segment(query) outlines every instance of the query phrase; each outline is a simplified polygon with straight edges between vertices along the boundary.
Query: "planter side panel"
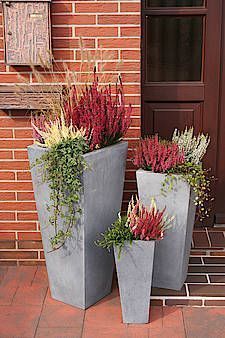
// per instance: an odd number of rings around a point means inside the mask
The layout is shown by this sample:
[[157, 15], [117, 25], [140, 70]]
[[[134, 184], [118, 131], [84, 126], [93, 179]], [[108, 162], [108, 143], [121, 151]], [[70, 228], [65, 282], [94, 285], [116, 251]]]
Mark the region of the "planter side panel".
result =
[[152, 272], [155, 242], [153, 241], [148, 242], [146, 241], [133, 241], [131, 247], [128, 242], [122, 250], [120, 259], [118, 256], [118, 249], [114, 248], [120, 295], [122, 309], [123, 321], [125, 323], [148, 323], [149, 319], [149, 313], [151, 289]]
[[137, 170], [138, 195], [145, 205], [149, 205], [153, 196], [155, 198], [158, 208], [163, 209], [166, 205], [166, 213], [171, 216], [175, 216], [173, 227], [166, 231], [164, 239], [161, 241], [156, 243], [155, 252], [153, 278], [153, 286], [157, 287], [180, 290], [186, 278], [188, 261], [190, 252], [192, 233], [193, 229], [195, 212], [195, 207], [192, 199], [190, 187], [186, 182], [179, 180], [175, 183], [172, 191], [168, 193], [165, 198], [160, 192], [162, 184], [165, 178], [165, 174], [152, 173], [141, 170]]
[[90, 168], [84, 174], [84, 197], [85, 249], [85, 281], [86, 295], [85, 302], [86, 308], [111, 292], [112, 277], [113, 271], [113, 254], [104, 249], [97, 247], [94, 242], [99, 238], [100, 233], [105, 232], [108, 227], [117, 219], [121, 207], [123, 191], [125, 170], [127, 153], [127, 142], [120, 143], [86, 155], [85, 156]]
[[189, 201], [189, 205], [187, 222], [186, 233], [186, 238], [184, 250], [184, 258], [183, 262], [182, 273], [184, 281], [185, 283], [186, 275], [187, 277], [189, 258], [191, 249], [191, 245], [193, 232], [195, 221], [196, 207], [194, 203], [193, 202], [195, 198], [195, 195], [193, 191], [191, 189], [191, 193]]
[[43, 183], [42, 176], [42, 168], [40, 165], [32, 168], [32, 163], [35, 163], [36, 159], [40, 158], [44, 151], [46, 150], [34, 145], [27, 148], [31, 167], [32, 179], [36, 203], [41, 230], [49, 281], [51, 293], [52, 297], [65, 303], [83, 308], [85, 303], [84, 280], [84, 247], [83, 240], [84, 234], [82, 216], [76, 227], [73, 227], [73, 237], [65, 242], [67, 243], [61, 248], [53, 252], [48, 252], [52, 249], [49, 240], [54, 234], [54, 228], [49, 225], [49, 213], [47, 209], [50, 199], [50, 190], [47, 183]]

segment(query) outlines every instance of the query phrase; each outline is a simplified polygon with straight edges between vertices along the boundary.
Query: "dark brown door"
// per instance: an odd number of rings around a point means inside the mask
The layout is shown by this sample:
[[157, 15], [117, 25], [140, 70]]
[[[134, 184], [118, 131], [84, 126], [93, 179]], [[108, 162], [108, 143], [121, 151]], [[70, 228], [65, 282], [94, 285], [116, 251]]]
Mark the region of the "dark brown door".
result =
[[[216, 174], [218, 127], [219, 94], [220, 76], [221, 38], [222, 14], [222, 0], [144, 0], [142, 4], [142, 135], [157, 133], [163, 137], [171, 137], [174, 128], [182, 129], [186, 126], [194, 126], [196, 132], [203, 131], [211, 135], [211, 143], [205, 163]], [[214, 224], [215, 204], [211, 219], [208, 225]], [[215, 195], [215, 186], [212, 191]]]

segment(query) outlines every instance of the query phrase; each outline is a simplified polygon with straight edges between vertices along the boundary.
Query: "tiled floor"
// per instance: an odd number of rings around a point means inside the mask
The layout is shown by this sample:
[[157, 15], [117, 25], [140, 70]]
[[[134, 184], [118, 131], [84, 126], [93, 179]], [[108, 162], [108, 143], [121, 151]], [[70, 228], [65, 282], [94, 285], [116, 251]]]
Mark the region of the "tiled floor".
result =
[[187, 279], [185, 284], [181, 291], [177, 292], [163, 289], [152, 289], [152, 298], [156, 305], [166, 305], [170, 306], [174, 305], [209, 306], [225, 306], [225, 227], [214, 227], [216, 228], [200, 229], [194, 230], [192, 248]]
[[195, 231], [188, 278], [185, 286], [180, 293], [158, 289], [153, 290], [152, 303], [150, 314], [150, 323], [146, 325], [128, 325], [122, 324], [121, 310], [118, 290], [115, 286], [111, 295], [85, 311], [69, 306], [51, 299], [50, 295], [45, 267], [41, 266], [0, 267], [0, 338], [82, 338], [149, 338], [225, 338], [225, 240], [224, 236], [225, 228], [220, 229]]

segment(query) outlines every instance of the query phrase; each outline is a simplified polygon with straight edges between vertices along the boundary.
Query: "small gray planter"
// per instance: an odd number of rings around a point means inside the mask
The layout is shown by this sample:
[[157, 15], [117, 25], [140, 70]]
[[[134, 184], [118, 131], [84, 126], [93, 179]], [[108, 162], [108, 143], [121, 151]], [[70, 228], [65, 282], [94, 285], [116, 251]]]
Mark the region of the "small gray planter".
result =
[[[88, 164], [90, 169], [85, 170], [82, 177], [83, 185], [83, 192], [81, 196], [81, 202], [82, 214], [78, 222], [73, 228], [73, 234], [72, 238], [67, 240], [63, 247], [55, 251], [50, 253], [51, 245], [49, 239], [54, 235], [54, 229], [49, 223], [49, 213], [47, 209], [47, 204], [49, 203], [50, 191], [47, 183], [43, 183], [40, 165], [36, 166], [31, 169], [34, 190], [39, 220], [41, 227], [42, 238], [50, 286], [51, 294], [54, 299], [85, 309], [92, 305], [111, 292], [111, 288], [113, 271], [113, 255], [104, 250], [97, 247], [94, 242], [98, 237], [100, 233], [105, 232], [108, 227], [117, 219], [117, 215], [121, 207], [127, 151], [127, 142], [123, 142], [95, 151], [85, 154], [84, 157]], [[29, 159], [31, 164], [47, 150], [35, 145], [33, 145], [28, 148]]]
[[123, 323], [148, 323], [149, 319], [150, 298], [151, 292], [151, 285], [153, 264], [155, 241], [148, 241], [134, 240], [131, 246], [129, 242], [127, 242], [122, 250], [120, 258], [118, 258], [118, 249], [114, 246], [114, 250], [116, 265], [119, 287], [120, 297], [122, 309]]
[[162, 183], [165, 178], [165, 174], [148, 172], [140, 169], [136, 172], [139, 198], [145, 205], [149, 205], [153, 196], [155, 198], [158, 208], [161, 209], [166, 206], [166, 213], [171, 216], [175, 216], [173, 227], [166, 231], [164, 239], [156, 243], [155, 252], [153, 274], [153, 286], [156, 287], [177, 290], [181, 289], [187, 276], [188, 264], [191, 246], [193, 228], [195, 219], [196, 208], [194, 204], [194, 195], [189, 185], [184, 181], [179, 180], [175, 183], [172, 191], [168, 193], [165, 198], [160, 192]]

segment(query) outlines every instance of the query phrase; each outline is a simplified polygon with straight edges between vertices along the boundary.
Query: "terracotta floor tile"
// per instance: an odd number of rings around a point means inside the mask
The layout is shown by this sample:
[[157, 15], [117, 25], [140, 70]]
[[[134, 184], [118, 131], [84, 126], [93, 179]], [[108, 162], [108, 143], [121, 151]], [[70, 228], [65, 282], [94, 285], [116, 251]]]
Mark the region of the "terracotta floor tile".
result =
[[92, 307], [86, 310], [85, 317], [85, 322], [88, 326], [92, 326], [93, 327], [97, 325], [103, 328], [108, 327], [106, 328], [111, 327], [113, 322], [114, 327], [120, 328], [124, 328], [125, 324], [122, 323], [122, 314], [120, 304], [119, 302], [118, 305], [113, 305], [109, 304], [105, 303], [107, 304], [101, 304], [95, 305]]
[[128, 325], [127, 332], [127, 338], [148, 338], [149, 336], [149, 328], [146, 328], [144, 324], [142, 325], [138, 325], [141, 327], [132, 327], [132, 325]]
[[[127, 334], [127, 328], [116, 328], [111, 325], [111, 327], [103, 327], [105, 328], [99, 327], [93, 327], [85, 326], [83, 330], [82, 338], [128, 338]], [[141, 337], [140, 337], [138, 338], [143, 338]]]
[[38, 266], [34, 278], [32, 282], [32, 285], [36, 285], [36, 284], [40, 286], [42, 285], [44, 286], [48, 286], [48, 280], [47, 271], [45, 266]]
[[102, 328], [106, 328], [110, 327], [112, 322], [113, 322], [114, 327], [119, 328], [124, 328], [126, 325], [122, 323], [122, 314], [120, 300], [118, 293], [118, 290], [114, 289], [113, 293], [106, 297], [102, 300], [88, 309], [86, 311], [85, 317], [85, 321], [88, 325], [89, 326], [96, 326], [96, 322]]
[[1, 267], [0, 265], [0, 285], [8, 269], [8, 267], [7, 266], [3, 266]]
[[149, 338], [186, 338], [186, 336], [184, 330], [178, 330], [175, 328], [162, 328], [161, 330], [159, 329], [155, 329], [149, 330]]
[[[150, 323], [145, 326], [149, 326], [149, 337], [181, 338], [185, 337], [184, 328], [183, 324], [182, 311], [180, 308], [176, 307], [172, 306], [174, 307], [152, 307], [150, 311]], [[170, 336], [169, 334], [170, 331]]]
[[183, 314], [187, 338], [225, 338], [225, 309], [219, 308], [183, 308]]
[[29, 286], [27, 287], [18, 287], [15, 296], [13, 300], [13, 304], [17, 304], [34, 305], [42, 305], [44, 301], [47, 291], [47, 287]]
[[177, 307], [163, 307], [163, 328], [176, 328], [182, 330], [183, 328], [184, 330], [182, 309], [181, 309]]
[[152, 306], [150, 309], [150, 323], [148, 325], [150, 329], [161, 329], [163, 325], [163, 307], [159, 306]]
[[55, 328], [59, 327], [62, 328], [73, 327], [78, 329], [82, 327], [84, 318], [84, 311], [80, 309], [61, 303], [62, 304], [58, 306], [52, 305], [44, 305], [41, 315], [39, 325], [40, 328]]
[[41, 311], [41, 306], [26, 306], [23, 305], [19, 306], [0, 306], [0, 338], [33, 338], [38, 322]]
[[0, 286], [0, 305], [11, 305], [12, 301], [13, 301], [13, 297], [14, 297], [17, 290], [17, 288], [15, 287], [4, 287]]
[[209, 232], [210, 242], [211, 240], [212, 247], [225, 247], [225, 237], [223, 233], [221, 232]]
[[193, 284], [189, 284], [188, 286], [189, 292], [191, 296], [196, 296], [221, 297], [225, 297], [225, 289], [224, 285], [220, 285], [202, 284], [195, 285]]
[[18, 267], [8, 267], [7, 273], [5, 275], [2, 281], [1, 285], [6, 286], [16, 287], [19, 286], [31, 286], [31, 284], [34, 278], [37, 268], [36, 266], [22, 266]]
[[35, 338], [81, 338], [82, 334], [82, 328], [38, 328], [36, 333]]

